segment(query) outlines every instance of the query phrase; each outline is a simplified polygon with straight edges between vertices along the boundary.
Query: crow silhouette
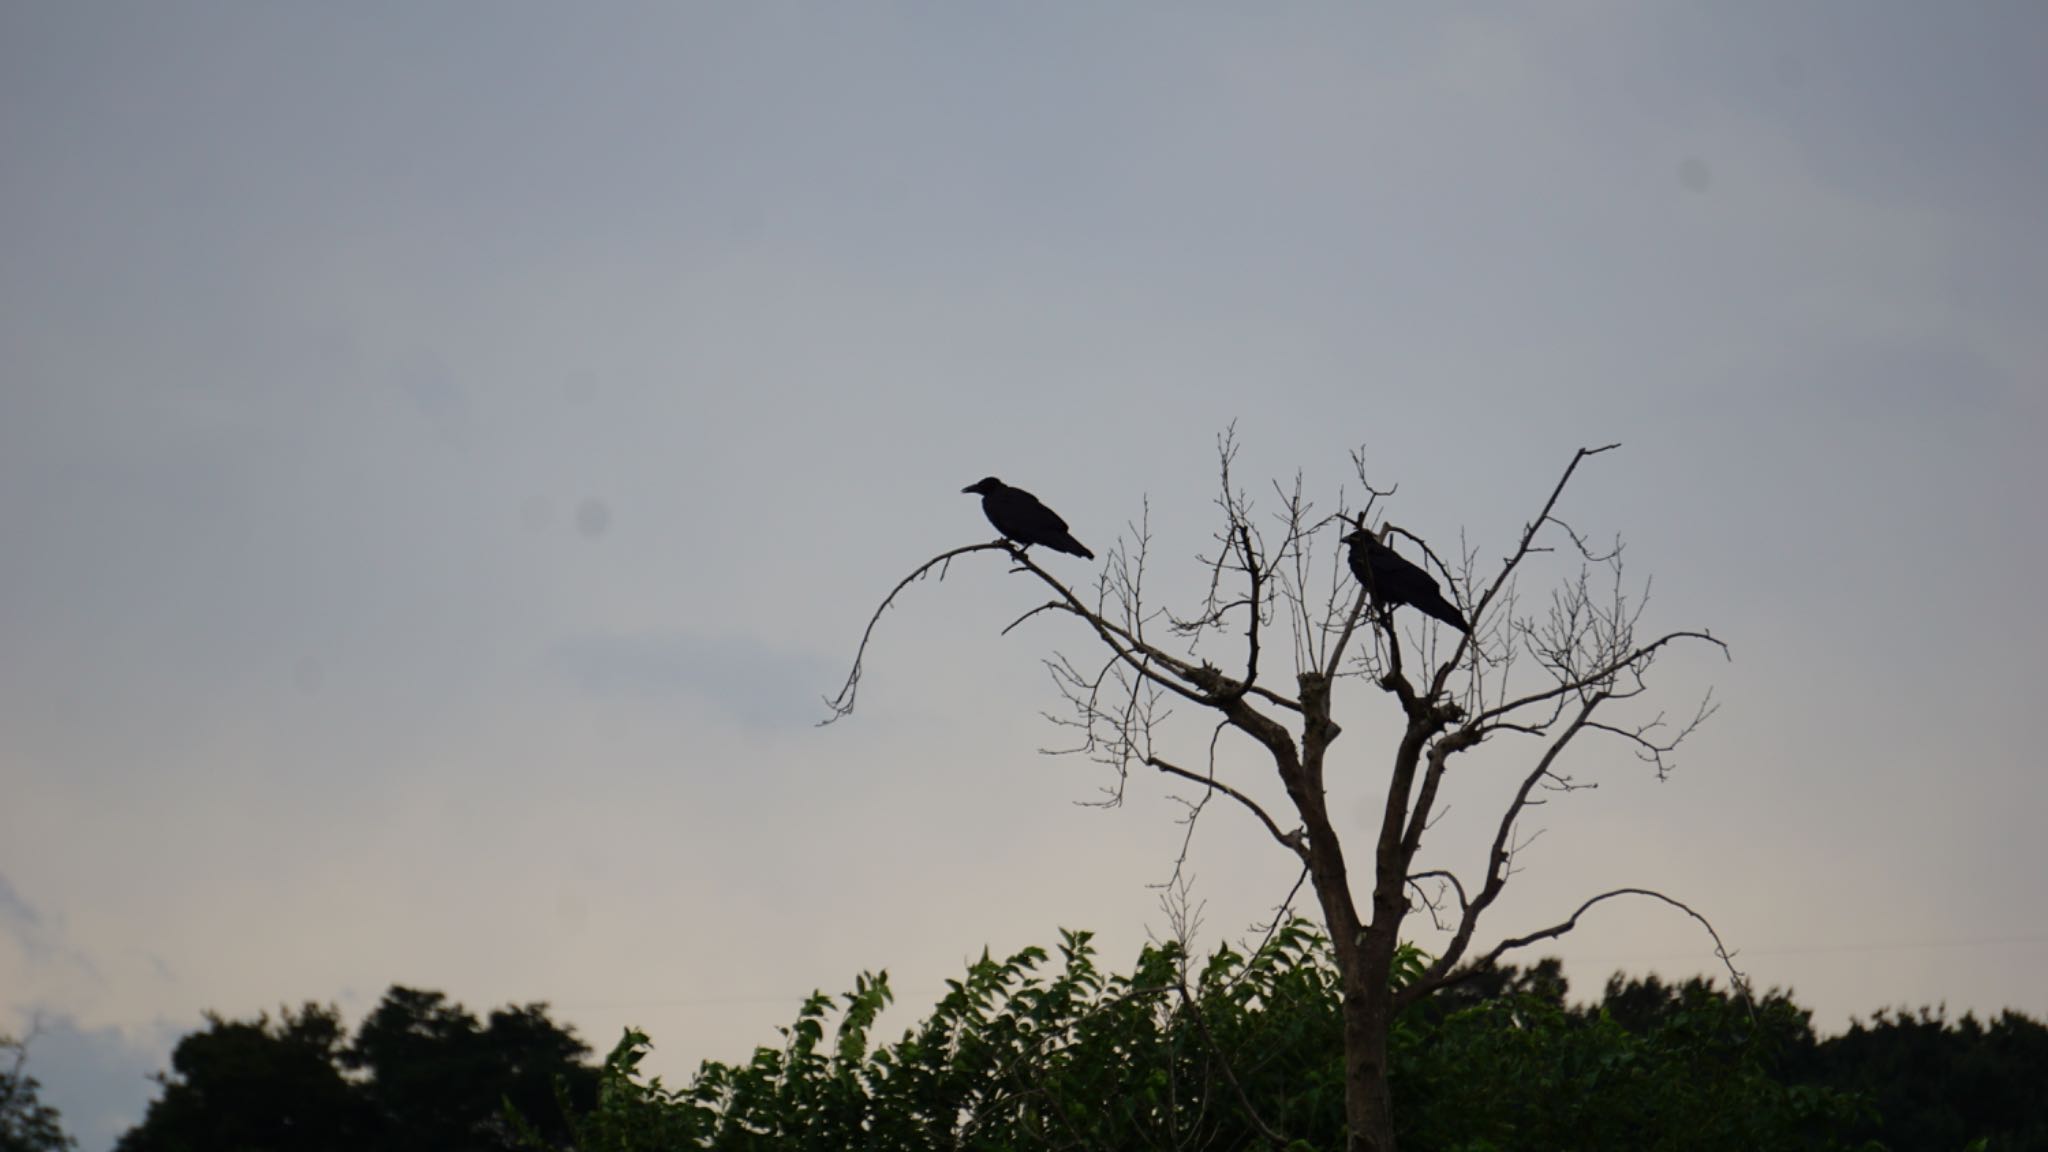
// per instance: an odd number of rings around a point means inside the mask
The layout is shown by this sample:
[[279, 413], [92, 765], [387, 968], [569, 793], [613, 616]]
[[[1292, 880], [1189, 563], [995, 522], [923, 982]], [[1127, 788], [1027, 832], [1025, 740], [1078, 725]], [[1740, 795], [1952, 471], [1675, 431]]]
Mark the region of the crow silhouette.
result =
[[981, 495], [983, 511], [993, 526], [1007, 539], [1021, 548], [1039, 545], [1058, 551], [1090, 559], [1095, 555], [1071, 535], [1065, 522], [1029, 492], [1006, 485], [994, 477], [987, 477], [961, 491]]
[[1349, 565], [1355, 576], [1367, 589], [1371, 599], [1390, 613], [1395, 606], [1408, 605], [1469, 635], [1470, 627], [1455, 605], [1444, 597], [1435, 579], [1425, 570], [1407, 560], [1361, 527], [1342, 538], [1350, 546]]

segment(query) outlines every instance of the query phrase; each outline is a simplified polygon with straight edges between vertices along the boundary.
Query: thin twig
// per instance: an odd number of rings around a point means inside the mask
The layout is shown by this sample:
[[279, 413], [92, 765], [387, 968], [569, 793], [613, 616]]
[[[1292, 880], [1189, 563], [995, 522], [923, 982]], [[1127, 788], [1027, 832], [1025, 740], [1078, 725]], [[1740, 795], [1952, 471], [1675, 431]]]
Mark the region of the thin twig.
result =
[[954, 558], [971, 552], [992, 550], [1015, 551], [1005, 540], [952, 549], [926, 562], [901, 580], [882, 601], [865, 628], [849, 675], [839, 692], [825, 701], [832, 714], [817, 725], [824, 726], [850, 715], [854, 711], [866, 651], [875, 628], [883, 614], [892, 606], [897, 596], [911, 584], [923, 578], [935, 568], [941, 569], [940, 579], [944, 579], [944, 570]]

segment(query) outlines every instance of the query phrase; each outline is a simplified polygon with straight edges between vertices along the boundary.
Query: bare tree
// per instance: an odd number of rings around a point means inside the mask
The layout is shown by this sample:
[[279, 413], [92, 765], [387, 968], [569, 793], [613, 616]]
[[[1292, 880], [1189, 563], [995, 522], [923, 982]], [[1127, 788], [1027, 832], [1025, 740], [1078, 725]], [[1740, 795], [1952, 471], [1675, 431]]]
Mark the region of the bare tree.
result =
[[[1083, 621], [1096, 650], [1085, 662], [1058, 653], [1047, 661], [1066, 709], [1050, 718], [1073, 734], [1072, 752], [1099, 760], [1114, 773], [1104, 804], [1119, 803], [1131, 770], [1148, 767], [1199, 789], [1189, 804], [1190, 822], [1217, 796], [1240, 806], [1301, 864], [1330, 937], [1341, 984], [1350, 1148], [1391, 1152], [1394, 1143], [1387, 1061], [1389, 1029], [1400, 1010], [1524, 947], [1568, 932], [1590, 908], [1628, 894], [1671, 903], [1704, 924], [1740, 991], [1742, 980], [1707, 920], [1679, 901], [1647, 889], [1619, 888], [1591, 896], [1565, 921], [1477, 946], [1481, 923], [1515, 873], [1524, 817], [1548, 795], [1587, 787], [1564, 770], [1567, 751], [1584, 738], [1618, 739], [1663, 778], [1673, 750], [1715, 710], [1709, 695], [1684, 722], [1616, 718], [1617, 707], [1647, 694], [1653, 664], [1682, 641], [1727, 649], [1706, 631], [1641, 632], [1644, 596], [1624, 589], [1621, 545], [1599, 550], [1559, 516], [1559, 501], [1582, 463], [1618, 445], [1579, 450], [1490, 576], [1467, 547], [1448, 565], [1421, 537], [1381, 518], [1388, 491], [1369, 483], [1362, 452], [1352, 454], [1364, 503], [1319, 516], [1300, 482], [1273, 486], [1277, 507], [1262, 517], [1232, 476], [1237, 444], [1228, 432], [1220, 440], [1220, 520], [1202, 602], [1184, 615], [1148, 605], [1149, 514], [1115, 547], [1090, 595], [1079, 593], [1002, 540], [954, 549], [921, 565], [892, 590], [871, 618], [848, 679], [831, 704], [835, 720], [854, 710], [866, 646], [883, 613], [910, 584], [973, 552], [996, 551], [1047, 588], [1050, 598], [1009, 624], [1005, 633], [1044, 613]], [[1391, 762], [1378, 829], [1365, 845], [1369, 888], [1362, 907], [1352, 881], [1353, 863], [1326, 807], [1325, 766], [1342, 729], [1332, 716], [1333, 691], [1344, 682], [1373, 686], [1399, 702], [1400, 727], [1377, 735]], [[1418, 856], [1453, 759], [1495, 738], [1527, 746], [1485, 857], [1475, 872], [1418, 866]], [[1444, 629], [1409, 635], [1346, 573], [1340, 547], [1319, 556], [1316, 543], [1353, 525], [1407, 541], [1444, 578], [1473, 628], [1469, 637]], [[1277, 774], [1293, 814], [1276, 816], [1243, 777], [1226, 771], [1223, 737], [1244, 736]], [[1518, 613], [1517, 580], [1531, 556], [1554, 551], [1577, 558], [1579, 572], [1555, 589], [1540, 613]], [[1424, 910], [1449, 939], [1439, 956], [1399, 981], [1393, 971], [1405, 919]], [[1171, 714], [1207, 716], [1206, 763], [1174, 759], [1161, 737]], [[1292, 684], [1273, 682], [1274, 648], [1292, 662]], [[1221, 642], [1233, 651], [1227, 668], [1202, 655]]]

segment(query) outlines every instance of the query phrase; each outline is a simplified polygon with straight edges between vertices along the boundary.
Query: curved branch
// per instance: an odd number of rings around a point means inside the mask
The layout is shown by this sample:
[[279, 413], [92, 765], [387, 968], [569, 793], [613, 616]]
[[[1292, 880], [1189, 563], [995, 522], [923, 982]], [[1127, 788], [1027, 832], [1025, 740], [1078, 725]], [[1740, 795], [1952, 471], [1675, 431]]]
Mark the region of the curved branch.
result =
[[[1602, 893], [1586, 900], [1564, 921], [1525, 935], [1504, 939], [1472, 965], [1427, 987], [1427, 991], [1433, 991], [1468, 978], [1493, 966], [1504, 953], [1546, 940], [1561, 937], [1576, 927], [1580, 918], [1596, 905], [1621, 896], [1641, 896], [1660, 901], [1685, 913], [1703, 927], [1714, 944], [1714, 953], [1728, 971], [1733, 989], [1754, 1017], [1754, 1006], [1750, 993], [1748, 978], [1734, 966], [1732, 954], [1711, 922], [1700, 912], [1683, 902], [1652, 889], [1628, 887]], [[1419, 983], [1401, 994], [1406, 996]]]
[[1458, 877], [1448, 870], [1428, 870], [1410, 875], [1408, 879], [1410, 884], [1416, 884], [1423, 880], [1434, 879], [1447, 882], [1457, 895], [1461, 911], [1469, 905], [1465, 890]]
[[[1065, 610], [1087, 622], [1118, 658], [1145, 679], [1169, 689], [1199, 704], [1208, 701], [1208, 695], [1187, 685], [1201, 685], [1204, 671], [1156, 649], [1086, 607], [1070, 589], [1030, 559], [1024, 550], [1005, 540], [953, 549], [924, 563], [896, 585], [875, 612], [863, 634], [853, 667], [839, 694], [825, 701], [834, 714], [819, 723], [821, 727], [853, 713], [866, 650], [879, 619], [906, 587], [939, 567], [942, 580], [952, 558], [974, 551], [1001, 550], [1008, 554], [1019, 570], [1030, 571], [1057, 594], [1058, 599], [1032, 610], [1003, 630], [1005, 634], [1024, 620], [1045, 610]], [[1174, 673], [1173, 679], [1159, 674], [1147, 665], [1155, 663]]]
[[901, 580], [882, 601], [865, 628], [852, 667], [844, 684], [835, 696], [824, 698], [832, 714], [817, 724], [823, 726], [853, 714], [866, 651], [874, 630], [883, 614], [892, 606], [897, 596], [911, 584], [925, 577], [935, 568], [939, 568], [942, 581], [953, 558], [972, 552], [992, 550], [1015, 551], [1005, 540], [952, 549], [926, 562]]
[[1261, 805], [1240, 791], [1216, 779], [1211, 775], [1205, 775], [1183, 768], [1155, 755], [1148, 755], [1143, 762], [1164, 773], [1185, 779], [1227, 796], [1241, 804], [1258, 818], [1275, 840], [1299, 857], [1306, 859], [1307, 852], [1300, 833], [1285, 833]]
[[1481, 712], [1468, 723], [1468, 727], [1491, 728], [1490, 722], [1527, 706], [1557, 699], [1605, 683], [1608, 679], [1651, 656], [1662, 647], [1686, 639], [1699, 640], [1719, 648], [1726, 657], [1733, 658], [1728, 645], [1706, 632], [1679, 631], [1669, 633], [1646, 645], [1632, 650], [1598, 669], [1575, 678], [1562, 680], [1551, 688], [1507, 702]]

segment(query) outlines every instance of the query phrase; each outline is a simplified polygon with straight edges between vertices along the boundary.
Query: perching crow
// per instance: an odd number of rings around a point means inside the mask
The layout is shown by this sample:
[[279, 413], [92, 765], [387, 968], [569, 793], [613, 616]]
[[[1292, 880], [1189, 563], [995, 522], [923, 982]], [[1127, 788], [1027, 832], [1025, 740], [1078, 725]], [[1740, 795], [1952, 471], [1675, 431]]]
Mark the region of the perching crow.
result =
[[1470, 627], [1457, 608], [1443, 596], [1435, 579], [1425, 570], [1407, 560], [1361, 527], [1342, 538], [1350, 547], [1349, 564], [1356, 578], [1365, 585], [1372, 599], [1388, 610], [1404, 604], [1414, 606], [1426, 614], [1469, 635]]
[[981, 495], [984, 514], [1003, 536], [1021, 548], [1039, 545], [1058, 551], [1090, 559], [1095, 555], [1071, 535], [1065, 522], [1027, 491], [1006, 485], [994, 477], [987, 477], [961, 491]]

